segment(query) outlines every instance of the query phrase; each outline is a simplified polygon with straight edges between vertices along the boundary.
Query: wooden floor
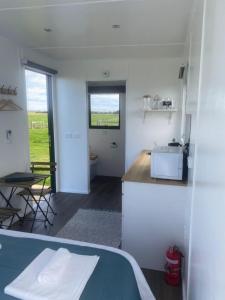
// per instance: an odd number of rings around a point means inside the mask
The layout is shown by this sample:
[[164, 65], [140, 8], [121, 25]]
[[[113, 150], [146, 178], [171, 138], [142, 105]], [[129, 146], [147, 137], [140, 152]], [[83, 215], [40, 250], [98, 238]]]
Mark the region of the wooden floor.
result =
[[[92, 181], [91, 188], [91, 193], [88, 195], [73, 194], [65, 193], [59, 193], [55, 194], [52, 203], [54, 208], [58, 214], [53, 218], [54, 226], [44, 227], [43, 223], [36, 222], [32, 233], [35, 233], [53, 236], [61, 229], [76, 212], [79, 208], [108, 210], [121, 212], [121, 198], [122, 192], [121, 181], [119, 178], [111, 177], [97, 177]], [[181, 288], [173, 288], [165, 284], [163, 277], [163, 273], [161, 272], [150, 270], [143, 270], [145, 276], [157, 300], [181, 300]], [[29, 232], [31, 227], [31, 222], [25, 222], [22, 225], [18, 223], [14, 225], [13, 230]]]

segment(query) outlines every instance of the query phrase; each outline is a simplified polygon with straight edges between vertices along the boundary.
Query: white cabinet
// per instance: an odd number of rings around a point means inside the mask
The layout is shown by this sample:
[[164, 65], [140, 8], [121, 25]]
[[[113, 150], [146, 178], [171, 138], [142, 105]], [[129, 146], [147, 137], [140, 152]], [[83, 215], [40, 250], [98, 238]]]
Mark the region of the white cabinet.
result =
[[187, 198], [187, 186], [182, 186], [159, 184], [144, 183], [124, 181], [123, 184], [122, 211], [123, 218], [122, 225], [122, 249], [128, 252], [134, 256], [140, 265], [141, 267], [150, 269], [163, 270], [165, 262], [165, 254], [166, 250], [169, 246], [174, 244], [183, 249], [184, 245], [184, 236], [185, 210]]

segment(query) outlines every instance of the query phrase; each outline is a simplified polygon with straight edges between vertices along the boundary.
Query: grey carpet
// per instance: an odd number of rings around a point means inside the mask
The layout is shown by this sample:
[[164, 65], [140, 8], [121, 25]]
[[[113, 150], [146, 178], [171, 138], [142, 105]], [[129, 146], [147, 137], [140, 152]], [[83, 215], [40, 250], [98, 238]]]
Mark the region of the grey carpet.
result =
[[83, 209], [79, 209], [78, 211], [68, 222], [56, 235], [58, 237], [66, 238], [75, 240], [104, 245], [118, 248], [121, 242], [121, 224], [122, 220], [121, 213], [117, 212], [112, 212], [99, 210]]

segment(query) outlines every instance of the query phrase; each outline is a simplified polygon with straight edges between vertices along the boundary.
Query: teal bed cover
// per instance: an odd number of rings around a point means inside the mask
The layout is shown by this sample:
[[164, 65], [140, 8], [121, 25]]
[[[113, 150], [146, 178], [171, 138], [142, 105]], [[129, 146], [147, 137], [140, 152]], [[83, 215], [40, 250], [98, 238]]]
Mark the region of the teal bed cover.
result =
[[98, 255], [100, 258], [98, 263], [81, 296], [80, 300], [141, 300], [140, 292], [138, 287], [133, 268], [128, 260], [120, 254], [102, 249], [91, 247], [53, 241], [43, 240], [33, 238], [17, 237], [4, 235], [0, 233], [0, 241], [2, 248], [0, 251], [0, 299], [3, 300], [17, 299], [15, 298], [4, 294], [4, 288], [18, 276], [32, 261], [39, 254], [46, 248], [56, 250], [62, 247], [66, 248], [70, 251], [78, 254], [87, 255]]

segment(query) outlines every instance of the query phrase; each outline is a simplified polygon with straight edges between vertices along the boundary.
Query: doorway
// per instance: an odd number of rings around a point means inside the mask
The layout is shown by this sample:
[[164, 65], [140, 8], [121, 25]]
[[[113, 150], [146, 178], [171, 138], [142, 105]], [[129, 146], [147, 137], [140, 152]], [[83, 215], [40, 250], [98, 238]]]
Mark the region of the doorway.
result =
[[97, 177], [115, 177], [119, 178], [122, 177], [125, 171], [125, 109], [126, 89], [125, 82], [110, 82], [88, 82], [88, 102], [89, 136], [90, 170], [90, 181], [93, 181]]
[[[52, 76], [32, 69], [26, 68], [25, 71], [26, 86], [27, 102], [28, 120], [29, 128], [29, 137], [30, 159], [31, 162], [55, 162], [54, 139], [53, 115], [52, 102]], [[52, 173], [51, 176], [46, 183], [52, 187], [53, 192], [57, 191], [56, 190], [56, 182], [55, 173]]]

